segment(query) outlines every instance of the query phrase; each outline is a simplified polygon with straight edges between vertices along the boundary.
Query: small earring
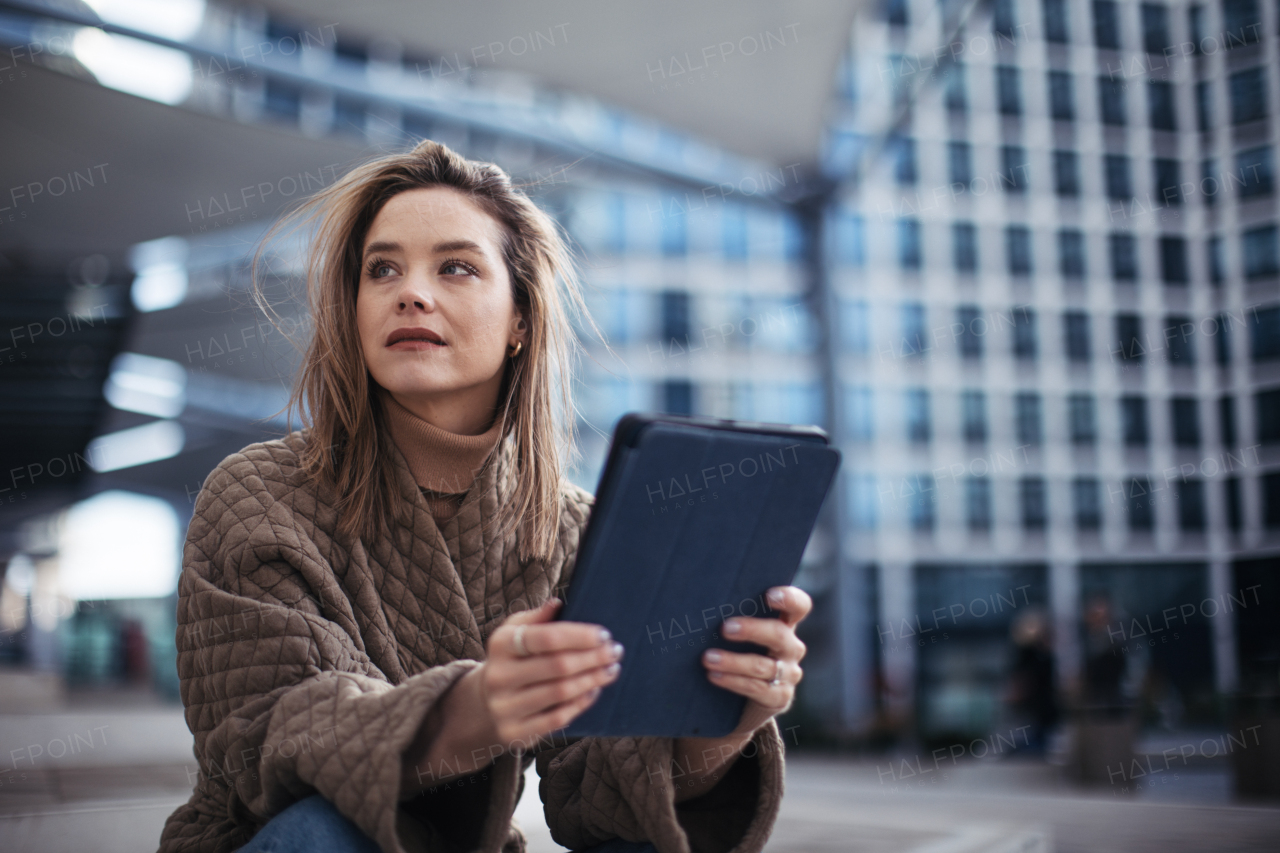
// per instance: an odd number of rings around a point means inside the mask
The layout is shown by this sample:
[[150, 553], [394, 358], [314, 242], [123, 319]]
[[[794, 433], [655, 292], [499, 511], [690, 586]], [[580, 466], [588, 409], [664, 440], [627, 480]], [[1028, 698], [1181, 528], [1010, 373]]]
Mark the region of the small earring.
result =
[[521, 351], [523, 345], [523, 341], [517, 341], [513, 349], [509, 352], [509, 357], [513, 358], [517, 356]]

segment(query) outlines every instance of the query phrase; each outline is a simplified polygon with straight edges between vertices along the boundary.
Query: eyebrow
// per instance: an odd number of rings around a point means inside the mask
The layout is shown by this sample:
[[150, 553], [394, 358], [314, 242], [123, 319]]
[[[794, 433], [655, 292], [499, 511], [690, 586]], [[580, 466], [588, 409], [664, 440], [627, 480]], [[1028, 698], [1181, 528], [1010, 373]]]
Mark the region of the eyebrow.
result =
[[[469, 240], [456, 240], [436, 244], [433, 249], [433, 253], [440, 253], [462, 251], [473, 251], [482, 255], [486, 254], [479, 244]], [[365, 255], [377, 253], [403, 252], [403, 246], [397, 242], [379, 241], [368, 244], [365, 249]]]

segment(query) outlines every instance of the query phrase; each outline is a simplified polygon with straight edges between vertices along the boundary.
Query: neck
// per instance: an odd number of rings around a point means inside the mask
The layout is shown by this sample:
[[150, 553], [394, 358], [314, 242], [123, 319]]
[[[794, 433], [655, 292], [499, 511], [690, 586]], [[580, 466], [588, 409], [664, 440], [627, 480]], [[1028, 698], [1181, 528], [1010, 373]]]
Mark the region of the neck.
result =
[[491, 422], [481, 424], [472, 432], [456, 432], [443, 428], [420, 416], [401, 402], [399, 398], [384, 389], [380, 389], [387, 426], [393, 440], [404, 456], [418, 486], [434, 491], [455, 494], [468, 492], [476, 475], [499, 440], [502, 426], [501, 418], [491, 417]]
[[399, 394], [380, 388], [381, 393], [390, 397], [421, 420], [446, 432], [464, 436], [476, 436], [487, 432], [495, 418], [501, 377], [501, 372], [493, 379], [472, 387], [451, 393], [446, 396], [438, 394]]

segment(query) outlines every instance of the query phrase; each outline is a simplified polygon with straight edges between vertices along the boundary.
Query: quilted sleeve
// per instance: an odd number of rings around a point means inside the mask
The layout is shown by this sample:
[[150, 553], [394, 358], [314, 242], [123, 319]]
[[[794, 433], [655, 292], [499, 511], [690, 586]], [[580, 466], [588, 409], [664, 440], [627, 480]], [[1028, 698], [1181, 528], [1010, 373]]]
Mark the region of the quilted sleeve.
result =
[[[399, 810], [402, 755], [435, 701], [478, 661], [462, 660], [420, 671], [395, 685], [369, 660], [349, 602], [315, 540], [321, 537], [304, 520], [321, 510], [297, 506], [307, 495], [281, 491], [259, 461], [236, 454], [213, 471], [197, 499], [185, 546], [179, 589], [177, 642], [181, 693], [200, 769], [195, 796], [167, 822], [161, 841], [161, 851], [234, 849], [283, 808], [315, 791], [323, 795], [389, 853], [428, 847], [422, 827]], [[504, 755], [495, 766], [495, 796], [512, 796], [520, 769], [512, 758]], [[485, 849], [498, 849], [508, 833], [506, 824], [486, 827]]]
[[[584, 738], [562, 748], [540, 751], [536, 759], [545, 816], [555, 842], [575, 850], [616, 838], [653, 844], [660, 853], [757, 853], [764, 847], [777, 816], [783, 791], [783, 746], [774, 720], [756, 732], [724, 779], [703, 797], [675, 804], [675, 792], [683, 771], [673, 762], [673, 738]], [[577, 487], [570, 490], [565, 510], [570, 521], [584, 528], [593, 498]], [[568, 585], [576, 554], [570, 552], [560, 573], [560, 584]]]

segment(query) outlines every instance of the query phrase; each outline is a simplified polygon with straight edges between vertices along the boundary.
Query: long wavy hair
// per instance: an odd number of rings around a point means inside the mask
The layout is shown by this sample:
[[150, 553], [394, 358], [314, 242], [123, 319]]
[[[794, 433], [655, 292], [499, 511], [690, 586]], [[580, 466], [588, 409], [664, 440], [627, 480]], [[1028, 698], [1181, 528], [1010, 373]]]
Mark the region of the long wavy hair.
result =
[[512, 500], [502, 508], [497, 527], [504, 535], [516, 526], [520, 559], [548, 559], [555, 545], [559, 527], [562, 462], [573, 463], [576, 451], [571, 359], [579, 346], [566, 307], [574, 308], [599, 335], [584, 302], [568, 242], [558, 226], [495, 164], [469, 160], [438, 142], [426, 139], [407, 152], [385, 156], [358, 167], [293, 210], [270, 230], [255, 255], [253, 267], [254, 299], [279, 330], [281, 318], [265, 295], [261, 271], [268, 241], [284, 229], [309, 228], [305, 291], [313, 330], [308, 343], [297, 342], [304, 355], [288, 406], [290, 422], [295, 411], [310, 432], [300, 467], [306, 477], [333, 489], [341, 535], [375, 537], [382, 521], [402, 508], [395, 489], [393, 453], [379, 438], [384, 413], [376, 395], [378, 388], [364, 360], [356, 322], [356, 303], [364, 241], [375, 217], [390, 198], [406, 190], [442, 186], [459, 190], [502, 225], [502, 251], [511, 282], [513, 302], [531, 328], [527, 343], [517, 357], [506, 359], [499, 401], [502, 426], [499, 444], [513, 435], [517, 484]]

